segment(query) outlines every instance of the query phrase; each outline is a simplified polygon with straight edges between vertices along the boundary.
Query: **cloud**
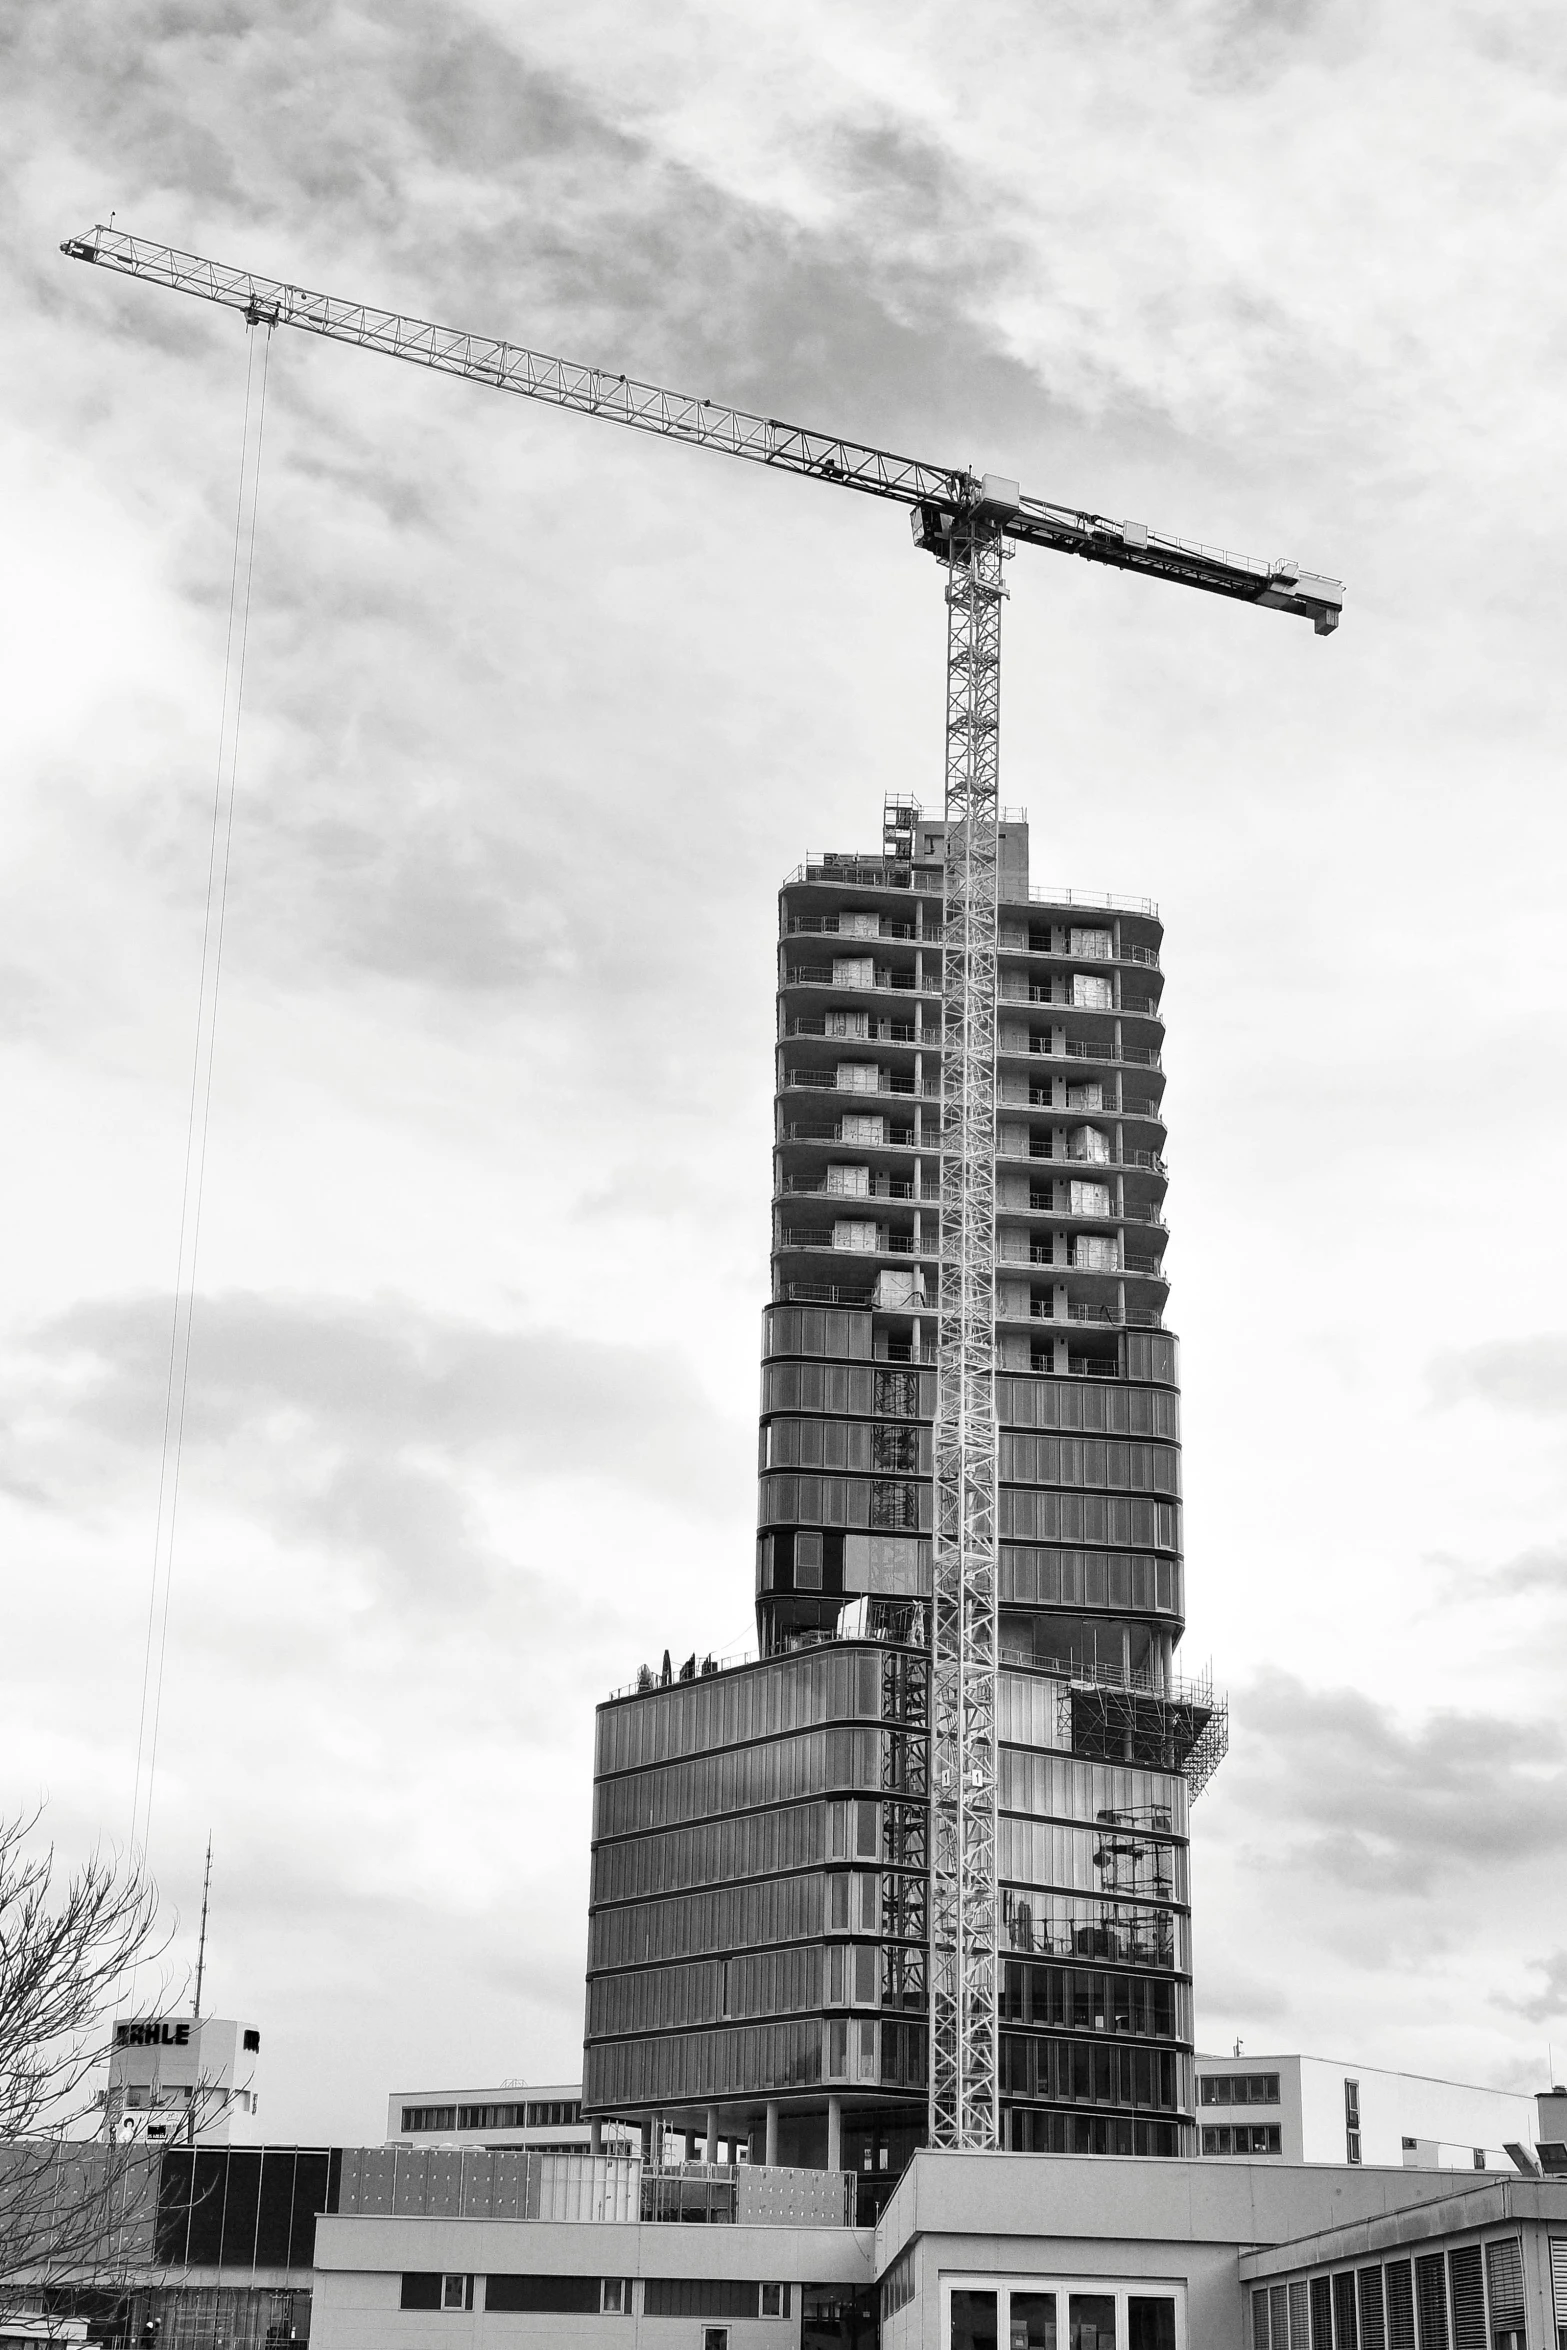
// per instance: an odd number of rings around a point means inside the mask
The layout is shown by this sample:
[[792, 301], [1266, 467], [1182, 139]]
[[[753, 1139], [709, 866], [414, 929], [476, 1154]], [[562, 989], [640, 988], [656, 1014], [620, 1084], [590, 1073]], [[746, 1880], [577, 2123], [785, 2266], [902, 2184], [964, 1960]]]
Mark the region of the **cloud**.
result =
[[1431, 1397], [1439, 1409], [1467, 1401], [1482, 1401], [1498, 1409], [1533, 1416], [1554, 1416], [1567, 1411], [1567, 1336], [1544, 1334], [1530, 1338], [1495, 1341], [1436, 1358], [1429, 1370]]
[[1544, 1973], [1543, 1988], [1534, 1996], [1520, 2000], [1502, 1996], [1501, 2004], [1535, 2024], [1557, 2021], [1567, 2017], [1567, 1950], [1559, 1950], [1549, 1957], [1532, 1962]]
[[1567, 1866], [1567, 1738], [1550, 1723], [1441, 1709], [1410, 1725], [1394, 1708], [1354, 1689], [1314, 1690], [1287, 1673], [1270, 1670], [1233, 1699], [1238, 1786], [1230, 1790], [1247, 1820], [1254, 1865], [1310, 1878], [1336, 1895], [1447, 1903], [1459, 1881], [1468, 1887], [1522, 1867]]
[[[475, 1491], [498, 1480], [515, 1496], [584, 1479], [700, 1516], [722, 1510], [730, 1496], [711, 1470], [728, 1436], [677, 1357], [559, 1332], [484, 1328], [391, 1297], [365, 1302], [227, 1293], [197, 1302], [184, 1441], [187, 1483], [237, 1497], [282, 1535], [332, 1544], [374, 1562], [386, 1597], [474, 1598], [501, 1568], [483, 1528]], [[62, 1512], [92, 1494], [103, 1509], [131, 1471], [142, 1479], [159, 1454], [169, 1358], [168, 1301], [151, 1297], [82, 1303], [27, 1334], [0, 1389], [5, 1455], [32, 1468], [1, 1470], [16, 1495], [43, 1494]]]
[[1567, 1543], [1537, 1545], [1509, 1560], [1493, 1566], [1443, 1556], [1435, 1558], [1447, 1595], [1480, 1601], [1541, 1595], [1551, 1599], [1567, 1600]]

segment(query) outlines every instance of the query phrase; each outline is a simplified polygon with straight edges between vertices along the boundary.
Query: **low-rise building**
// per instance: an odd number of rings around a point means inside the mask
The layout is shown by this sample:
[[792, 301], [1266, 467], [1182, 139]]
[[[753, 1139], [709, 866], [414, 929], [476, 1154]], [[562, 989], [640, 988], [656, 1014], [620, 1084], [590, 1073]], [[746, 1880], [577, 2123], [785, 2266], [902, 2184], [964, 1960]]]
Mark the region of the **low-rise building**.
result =
[[1299, 2163], [1512, 2171], [1509, 2145], [1533, 2146], [1538, 2136], [1537, 2100], [1528, 2095], [1298, 2054], [1222, 2058], [1199, 2054], [1196, 2065], [1200, 2152], [1205, 2158], [1273, 2158]]
[[511, 2079], [491, 2087], [394, 2090], [388, 2098], [386, 2141], [388, 2145], [532, 2149], [541, 2152], [629, 2151], [640, 2141], [637, 2130], [610, 2120], [600, 2125], [595, 2146], [593, 2126], [583, 2119], [581, 2083], [529, 2084]]
[[259, 2143], [262, 2132], [258, 2079], [261, 2041], [259, 2029], [236, 2019], [211, 2016], [146, 2015], [116, 2018], [112, 2028], [108, 2083], [104, 2099], [105, 2133], [119, 2140], [206, 2146]]

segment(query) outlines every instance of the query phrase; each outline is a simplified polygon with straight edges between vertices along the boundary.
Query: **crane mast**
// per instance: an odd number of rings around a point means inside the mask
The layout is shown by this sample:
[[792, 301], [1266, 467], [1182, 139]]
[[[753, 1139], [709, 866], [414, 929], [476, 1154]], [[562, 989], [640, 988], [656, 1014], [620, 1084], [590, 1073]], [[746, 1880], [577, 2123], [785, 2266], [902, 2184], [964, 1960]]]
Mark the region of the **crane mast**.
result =
[[251, 326], [296, 328], [524, 397], [908, 506], [916, 542], [945, 564], [947, 608], [940, 1224], [931, 1676], [930, 2142], [941, 2149], [994, 2148], [999, 2126], [996, 1961], [997, 1428], [994, 1321], [1000, 637], [1004, 558], [1026, 544], [1307, 618], [1320, 636], [1337, 628], [1344, 595], [1340, 582], [1283, 559], [1266, 563], [1021, 493], [1018, 483], [961, 466], [935, 465], [479, 335], [294, 286], [100, 225], [61, 244], [63, 254], [237, 310]]

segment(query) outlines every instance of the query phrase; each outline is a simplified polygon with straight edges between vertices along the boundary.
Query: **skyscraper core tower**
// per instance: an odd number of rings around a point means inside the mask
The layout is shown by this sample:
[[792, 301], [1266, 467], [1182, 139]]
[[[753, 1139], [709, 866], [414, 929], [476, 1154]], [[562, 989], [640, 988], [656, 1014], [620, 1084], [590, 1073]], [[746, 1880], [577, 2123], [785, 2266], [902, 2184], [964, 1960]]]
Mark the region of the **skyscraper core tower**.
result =
[[[942, 896], [946, 827], [904, 801], [886, 808], [881, 854], [811, 857], [781, 889], [772, 1301], [764, 1314], [756, 1658], [726, 1670], [694, 1656], [667, 1680], [650, 1672], [599, 1711], [585, 2072], [587, 2110], [663, 2120], [704, 2143], [749, 2141], [755, 2158], [856, 2169], [872, 2204], [926, 2132], [932, 1980], [931, 1625], [942, 1125]], [[1173, 1670], [1184, 1617], [1176, 1341], [1165, 1329], [1161, 927], [1154, 907], [1031, 889], [1026, 822], [1001, 822], [994, 1166], [997, 1488], [996, 1859], [996, 2143], [1021, 2149], [1166, 2154], [1190, 2150], [1193, 2112], [1187, 1806], [1223, 1752], [1224, 1709]]]

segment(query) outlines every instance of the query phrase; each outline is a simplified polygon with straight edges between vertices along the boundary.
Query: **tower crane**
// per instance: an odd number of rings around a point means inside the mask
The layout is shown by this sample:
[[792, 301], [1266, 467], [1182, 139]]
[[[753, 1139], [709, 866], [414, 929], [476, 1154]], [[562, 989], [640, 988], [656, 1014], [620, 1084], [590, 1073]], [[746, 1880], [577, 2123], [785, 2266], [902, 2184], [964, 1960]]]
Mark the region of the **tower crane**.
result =
[[494, 388], [906, 506], [915, 543], [942, 564], [947, 608], [940, 1218], [931, 1673], [930, 2142], [939, 2149], [992, 2148], [998, 2143], [996, 1802], [997, 1460], [994, 1318], [1000, 631], [1004, 559], [1017, 547], [1037, 547], [1309, 619], [1320, 636], [1338, 627], [1343, 586], [1290, 560], [1257, 561], [1030, 495], [1008, 477], [913, 458], [665, 389], [629, 376], [302, 288], [99, 225], [61, 244], [64, 255], [235, 310], [254, 328], [292, 327]]

